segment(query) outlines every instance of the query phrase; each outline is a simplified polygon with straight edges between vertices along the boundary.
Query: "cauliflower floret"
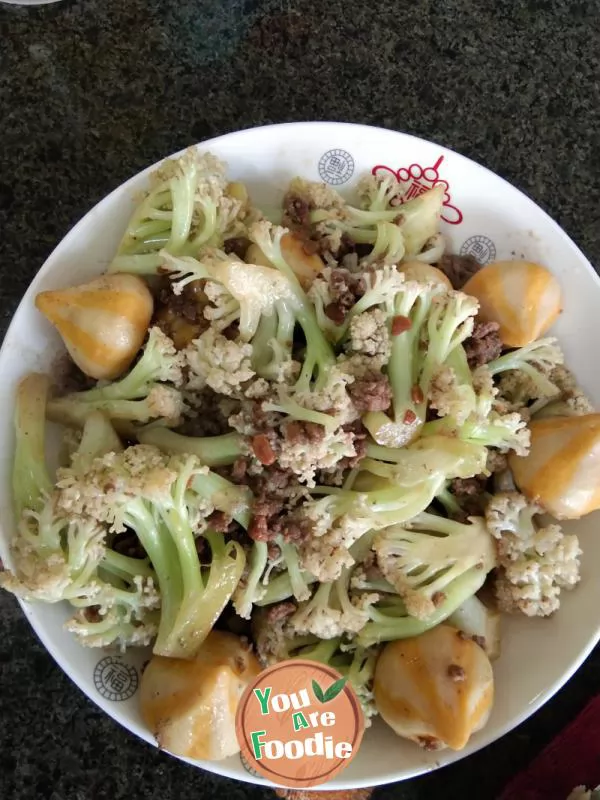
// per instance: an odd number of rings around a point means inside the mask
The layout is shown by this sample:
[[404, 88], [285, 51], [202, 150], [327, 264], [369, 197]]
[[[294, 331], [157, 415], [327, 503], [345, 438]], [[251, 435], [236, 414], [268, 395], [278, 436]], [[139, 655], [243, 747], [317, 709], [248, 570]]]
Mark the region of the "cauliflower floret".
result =
[[482, 520], [474, 517], [466, 524], [424, 513], [413, 519], [409, 527], [393, 526], [382, 531], [376, 536], [373, 543], [378, 565], [385, 578], [394, 586], [403, 599], [409, 614], [419, 619], [426, 620], [432, 615], [439, 604], [445, 600], [445, 591], [453, 581], [473, 569], [481, 570], [483, 577], [495, 566], [496, 556], [491, 536]]
[[248, 343], [240, 343], [231, 341], [210, 327], [184, 351], [191, 373], [188, 384], [188, 390], [201, 390], [207, 385], [216, 392], [228, 396], [234, 396], [243, 391], [243, 385], [254, 377], [255, 373], [251, 367], [252, 345]]
[[[283, 409], [289, 401], [306, 409], [323, 413], [331, 416], [332, 422], [329, 428], [334, 429], [353, 422], [359, 417], [358, 413], [347, 390], [347, 386], [355, 381], [354, 376], [344, 371], [344, 362], [339, 362], [329, 369], [325, 385], [320, 389], [290, 390], [286, 387], [280, 387], [280, 402]], [[274, 407], [267, 406], [266, 410], [278, 410]]]
[[150, 390], [147, 400], [149, 410], [153, 417], [163, 418], [172, 424], [176, 424], [180, 419], [185, 410], [185, 404], [183, 398], [182, 393], [172, 387], [160, 385], [156, 385]]
[[594, 413], [595, 409], [592, 403], [579, 386], [572, 372], [562, 365], [554, 368], [550, 374], [550, 379], [559, 389], [561, 393], [561, 400], [565, 403], [568, 410], [572, 415], [579, 416]]
[[528, 616], [548, 616], [558, 609], [560, 604], [560, 589], [571, 588], [579, 582], [579, 557], [581, 552], [576, 535], [565, 535], [559, 525], [553, 524], [538, 528], [534, 518], [541, 513], [541, 507], [530, 503], [519, 492], [503, 492], [492, 497], [486, 510], [486, 523], [491, 534], [496, 538], [500, 569], [495, 588], [499, 606], [503, 611], [524, 613]]
[[312, 634], [321, 639], [332, 639], [347, 634], [352, 635], [360, 632], [369, 620], [369, 608], [380, 599], [377, 593], [366, 593], [354, 596], [347, 594], [346, 576], [333, 583], [322, 583], [309, 601], [301, 605], [290, 621], [290, 626], [296, 634]]
[[462, 425], [474, 411], [474, 393], [469, 386], [460, 384], [454, 370], [447, 366], [443, 366], [435, 372], [430, 385], [429, 394], [430, 408], [435, 409], [440, 417], [448, 416], [455, 420], [458, 425]]
[[499, 452], [499, 451], [492, 448], [488, 448], [487, 452], [486, 471], [491, 474], [502, 472], [508, 468], [508, 462], [507, 455]]
[[530, 431], [521, 413], [500, 414], [492, 410], [488, 419], [489, 446], [495, 446], [501, 454], [513, 451], [519, 456], [525, 456], [529, 453], [530, 443]]
[[369, 356], [372, 360], [372, 369], [380, 369], [388, 362], [391, 351], [391, 342], [387, 322], [387, 315], [381, 308], [375, 308], [352, 317], [349, 328], [349, 350], [353, 353]]
[[392, 174], [386, 173], [385, 175], [377, 174], [369, 174], [362, 177], [357, 184], [357, 193], [362, 207], [374, 210], [389, 210], [395, 198], [401, 199], [406, 190]]
[[297, 428], [301, 429], [300, 425], [292, 421], [284, 424], [284, 438], [281, 443], [278, 458], [279, 466], [284, 469], [288, 469], [298, 475], [300, 481], [313, 488], [315, 484], [315, 474], [317, 470], [332, 470], [342, 458], [356, 456], [353, 433], [345, 431], [340, 428], [330, 433], [320, 426], [321, 435], [308, 437], [300, 435], [296, 436], [289, 435], [291, 430]]
[[302, 517], [312, 523], [311, 535], [302, 542], [299, 553], [302, 568], [309, 572], [322, 582], [330, 582], [338, 578], [344, 568], [351, 566], [355, 563], [349, 549], [360, 537], [371, 529], [374, 521], [366, 513], [363, 517], [358, 509], [354, 512], [336, 517], [329, 504], [323, 503], [333, 498], [324, 498], [319, 501], [305, 504], [302, 508]]
[[286, 197], [290, 199], [302, 200], [307, 205], [309, 209], [340, 209], [344, 207], [345, 203], [339, 193], [326, 183], [312, 182], [296, 176], [290, 183]]

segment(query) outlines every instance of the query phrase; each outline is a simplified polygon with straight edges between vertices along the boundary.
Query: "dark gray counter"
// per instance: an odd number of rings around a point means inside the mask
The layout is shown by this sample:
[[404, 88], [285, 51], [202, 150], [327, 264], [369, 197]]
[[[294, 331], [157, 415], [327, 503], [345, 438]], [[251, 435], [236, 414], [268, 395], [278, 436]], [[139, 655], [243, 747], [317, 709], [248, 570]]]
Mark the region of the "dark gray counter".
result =
[[[563, 226], [594, 263], [600, 263], [598, 180], [600, 173], [600, 31], [595, 0], [497, 0], [493, 3], [460, 0], [436, 3], [425, 0], [194, 0], [68, 0], [38, 9], [0, 5], [0, 306], [2, 332], [36, 270], [69, 228], [97, 201], [128, 177], [160, 157], [199, 140], [239, 128], [280, 121], [323, 119], [361, 122], [407, 131], [439, 142], [481, 162], [527, 192]], [[4, 800], [178, 800], [184, 797], [267, 798], [272, 793], [217, 778], [183, 765], [136, 740], [100, 712], [64, 676], [37, 641], [11, 597], [0, 594], [0, 797]], [[421, 779], [379, 790], [377, 800], [388, 798], [494, 798], [507, 779], [525, 764], [579, 711], [600, 685], [600, 654], [596, 653], [551, 703], [512, 734], [468, 760]]]

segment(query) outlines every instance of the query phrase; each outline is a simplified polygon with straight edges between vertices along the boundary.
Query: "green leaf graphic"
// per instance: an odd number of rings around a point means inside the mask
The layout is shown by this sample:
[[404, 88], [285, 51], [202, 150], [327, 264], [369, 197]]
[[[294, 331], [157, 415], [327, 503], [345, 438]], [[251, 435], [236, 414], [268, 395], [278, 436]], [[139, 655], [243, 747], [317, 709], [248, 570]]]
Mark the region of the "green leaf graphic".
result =
[[347, 677], [342, 677], [334, 682], [325, 692], [324, 697], [324, 702], [328, 702], [332, 700], [339, 695], [339, 694], [343, 689], [347, 681]]
[[315, 695], [317, 699], [322, 703], [326, 702], [325, 697], [323, 691], [319, 685], [316, 680], [312, 679], [312, 688]]

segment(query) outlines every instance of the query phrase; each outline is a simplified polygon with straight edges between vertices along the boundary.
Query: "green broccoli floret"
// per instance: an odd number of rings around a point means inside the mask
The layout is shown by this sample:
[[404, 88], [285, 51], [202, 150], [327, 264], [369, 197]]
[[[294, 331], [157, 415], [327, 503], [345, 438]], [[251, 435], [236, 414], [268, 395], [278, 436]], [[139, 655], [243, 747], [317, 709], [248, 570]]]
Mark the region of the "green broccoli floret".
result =
[[[119, 532], [129, 528], [135, 532], [156, 573], [161, 599], [161, 616], [154, 650], [155, 654], [185, 658], [193, 657], [237, 587], [245, 564], [244, 550], [237, 542], [225, 542], [224, 537], [207, 527], [206, 518], [215, 508], [232, 514], [231, 498], [239, 489], [203, 467], [194, 456], [168, 456], [148, 445], [135, 445], [120, 453], [113, 453], [96, 460], [83, 479], [69, 470], [60, 470], [58, 475], [59, 505], [67, 514], [84, 513], [100, 522], [109, 524], [112, 531]], [[203, 572], [196, 545], [198, 534], [209, 544], [211, 554], [207, 574]]]
[[124, 420], [144, 424], [157, 417], [176, 422], [182, 413], [183, 403], [180, 392], [170, 384], [181, 385], [184, 359], [181, 353], [177, 353], [172, 341], [157, 327], [152, 327], [140, 359], [126, 376], [117, 381], [85, 391], [74, 393], [48, 401], [47, 412], [50, 420], [77, 427], [82, 426], [90, 412], [95, 410], [104, 412], [111, 420]]
[[115, 257], [109, 266], [108, 272], [128, 272], [148, 275], [157, 273], [162, 263], [161, 249], [173, 254], [196, 255], [203, 246], [220, 246], [227, 235], [234, 235], [244, 228], [242, 220], [245, 215], [244, 204], [228, 193], [225, 166], [210, 154], [200, 155], [195, 148], [190, 148], [179, 158], [165, 162], [151, 177], [149, 191], [133, 213]]
[[401, 597], [409, 614], [420, 620], [427, 620], [445, 600], [447, 588], [458, 578], [476, 567], [482, 574], [482, 586], [486, 576], [496, 565], [496, 555], [493, 539], [482, 519], [472, 517], [468, 525], [436, 515], [424, 512], [415, 517], [405, 526], [392, 526], [378, 533], [373, 544], [379, 568]]

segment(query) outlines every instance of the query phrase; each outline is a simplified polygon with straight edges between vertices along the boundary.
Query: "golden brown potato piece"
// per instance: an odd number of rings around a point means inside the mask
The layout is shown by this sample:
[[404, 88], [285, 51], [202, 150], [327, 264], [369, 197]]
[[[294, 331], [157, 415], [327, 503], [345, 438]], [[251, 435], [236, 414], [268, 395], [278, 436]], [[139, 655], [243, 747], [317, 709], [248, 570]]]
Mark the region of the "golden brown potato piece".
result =
[[440, 284], [450, 291], [452, 288], [452, 284], [446, 275], [439, 269], [429, 264], [416, 260], [403, 262], [399, 265], [398, 270], [404, 274], [407, 280], [437, 284]]
[[477, 298], [480, 304], [479, 317], [484, 321], [496, 321], [500, 326], [499, 335], [504, 345], [511, 347], [523, 346], [544, 335], [556, 320], [561, 310], [562, 298], [560, 283], [546, 268], [533, 262], [515, 260], [488, 264], [472, 276], [463, 287], [462, 291]]
[[142, 345], [153, 313], [153, 298], [145, 282], [138, 276], [116, 273], [106, 275], [82, 285], [62, 290], [40, 292], [35, 299], [36, 306], [59, 332], [72, 359], [83, 373], [97, 380], [103, 379], [112, 380], [118, 377], [129, 367]]
[[494, 686], [492, 669], [489, 659], [481, 647], [454, 627], [446, 624], [437, 627], [417, 637], [387, 643], [377, 663], [374, 681], [374, 695], [377, 708], [382, 717], [399, 736], [413, 741], [426, 749], [436, 750], [448, 747], [454, 750], [463, 750], [472, 733], [486, 725], [493, 702]]
[[544, 419], [534, 419], [530, 421], [531, 443], [529, 454], [523, 457], [509, 456], [509, 463], [516, 483], [521, 492], [558, 519], [577, 519], [600, 508], [600, 414], [589, 414], [584, 416], [562, 417], [551, 417]]
[[[287, 232], [282, 239], [282, 253], [285, 259], [294, 272], [304, 289], [308, 289], [315, 278], [324, 268], [324, 263], [318, 254], [307, 252], [307, 247], [299, 237]], [[252, 263], [269, 267], [273, 266], [256, 244], [251, 244], [246, 253], [245, 259], [247, 263]]]
[[235, 729], [235, 716], [240, 699], [246, 687], [262, 670], [256, 658], [240, 638], [230, 633], [214, 630], [208, 635], [194, 661], [154, 656], [143, 673], [141, 684], [141, 711], [144, 721], [152, 732], [161, 748], [180, 756], [202, 760], [220, 760], [237, 753], [239, 749]]

